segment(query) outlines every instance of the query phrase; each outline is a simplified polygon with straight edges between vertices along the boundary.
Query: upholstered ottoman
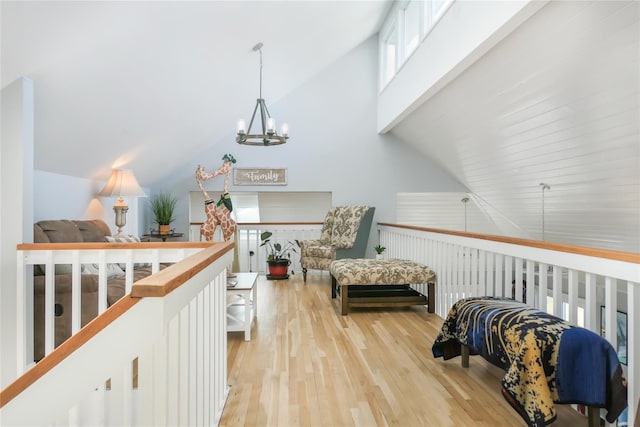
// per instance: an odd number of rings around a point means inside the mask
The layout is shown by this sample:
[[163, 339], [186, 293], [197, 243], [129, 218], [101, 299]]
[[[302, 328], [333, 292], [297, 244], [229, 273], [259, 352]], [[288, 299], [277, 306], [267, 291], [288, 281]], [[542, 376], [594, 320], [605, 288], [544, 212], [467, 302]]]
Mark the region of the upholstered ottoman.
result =
[[[428, 305], [428, 311], [432, 313], [435, 311], [435, 273], [429, 267], [413, 261], [398, 259], [342, 259], [331, 262], [330, 269], [332, 280], [332, 298], [336, 298], [339, 290], [341, 298], [341, 311], [343, 315], [347, 314], [350, 307]], [[427, 284], [427, 297], [411, 288], [408, 284]]]

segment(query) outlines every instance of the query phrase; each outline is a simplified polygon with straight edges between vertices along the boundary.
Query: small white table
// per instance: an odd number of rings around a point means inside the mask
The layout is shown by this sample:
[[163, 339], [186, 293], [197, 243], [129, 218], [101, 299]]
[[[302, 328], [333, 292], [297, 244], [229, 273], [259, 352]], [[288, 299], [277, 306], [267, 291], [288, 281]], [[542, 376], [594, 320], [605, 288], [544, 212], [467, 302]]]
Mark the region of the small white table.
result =
[[253, 322], [256, 317], [257, 299], [256, 285], [258, 273], [235, 273], [237, 277], [230, 277], [227, 281], [227, 332], [238, 331], [244, 331], [245, 335], [245, 341], [250, 341], [251, 337], [251, 329]]

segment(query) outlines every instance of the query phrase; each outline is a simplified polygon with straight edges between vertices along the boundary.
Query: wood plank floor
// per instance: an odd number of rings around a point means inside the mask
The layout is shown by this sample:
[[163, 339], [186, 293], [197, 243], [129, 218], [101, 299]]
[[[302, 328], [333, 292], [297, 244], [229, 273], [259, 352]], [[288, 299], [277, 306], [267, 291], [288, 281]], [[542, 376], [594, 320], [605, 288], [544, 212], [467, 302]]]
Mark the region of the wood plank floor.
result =
[[[263, 276], [258, 277], [258, 301], [257, 322], [252, 331], [252, 340], [246, 343], [242, 332], [228, 333], [229, 379], [231, 390], [219, 425], [224, 426], [526, 426], [524, 422], [503, 398], [500, 392], [500, 382], [503, 372], [478, 357], [471, 357], [470, 368], [462, 369], [459, 358], [447, 361], [432, 358], [431, 346], [444, 321], [436, 315], [427, 313], [424, 307], [355, 309], [347, 316], [340, 316], [338, 301], [330, 298], [330, 280], [327, 273], [309, 274], [307, 285], [303, 284], [301, 275], [296, 275], [287, 280], [269, 281]], [[586, 426], [586, 418], [562, 405], [558, 405], [558, 418], [553, 427]]]

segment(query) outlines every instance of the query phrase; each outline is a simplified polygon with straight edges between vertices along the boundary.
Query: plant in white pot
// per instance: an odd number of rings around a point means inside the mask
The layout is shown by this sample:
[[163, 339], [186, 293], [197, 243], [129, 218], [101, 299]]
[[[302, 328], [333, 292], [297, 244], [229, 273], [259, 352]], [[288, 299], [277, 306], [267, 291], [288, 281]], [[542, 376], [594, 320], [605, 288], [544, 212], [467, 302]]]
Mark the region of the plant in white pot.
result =
[[150, 200], [151, 208], [154, 217], [154, 221], [159, 225], [159, 234], [170, 234], [170, 225], [175, 219], [174, 213], [177, 203], [177, 198], [167, 191], [163, 191], [153, 196]]
[[276, 278], [287, 278], [288, 276], [287, 271], [290, 264], [290, 252], [296, 252], [296, 250], [293, 243], [289, 241], [283, 245], [277, 242], [271, 242], [272, 233], [268, 231], [263, 231], [260, 236], [261, 242], [260, 247], [265, 247], [267, 254], [267, 262], [269, 270], [269, 276]]
[[374, 248], [374, 249], [376, 252], [376, 259], [383, 259], [384, 257], [384, 255], [383, 254], [386, 249], [386, 247], [380, 245], [376, 245]]

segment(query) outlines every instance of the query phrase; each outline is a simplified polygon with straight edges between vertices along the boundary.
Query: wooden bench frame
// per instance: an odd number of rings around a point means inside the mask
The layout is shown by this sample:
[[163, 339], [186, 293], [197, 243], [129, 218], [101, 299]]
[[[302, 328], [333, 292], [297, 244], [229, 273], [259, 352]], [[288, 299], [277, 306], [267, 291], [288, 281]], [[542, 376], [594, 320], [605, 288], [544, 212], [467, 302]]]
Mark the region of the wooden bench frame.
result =
[[[418, 292], [410, 288], [408, 284], [380, 284], [358, 285], [340, 285], [332, 274], [332, 299], [336, 298], [338, 293], [340, 293], [341, 301], [341, 315], [347, 315], [350, 307], [403, 307], [417, 305], [426, 305], [429, 313], [435, 313], [435, 284], [432, 282], [427, 284], [428, 288], [426, 297]], [[409, 295], [354, 296], [349, 297], [349, 288], [357, 288], [359, 287], [363, 288], [368, 287], [379, 287], [382, 294], [389, 291], [397, 294], [396, 290], [409, 290], [414, 291]], [[403, 288], [390, 288], [393, 286], [403, 286]]]
[[[587, 406], [588, 427], [600, 427], [600, 408], [595, 407], [591, 406]], [[464, 368], [469, 368], [469, 361], [470, 351], [469, 347], [461, 343], [461, 366]]]

